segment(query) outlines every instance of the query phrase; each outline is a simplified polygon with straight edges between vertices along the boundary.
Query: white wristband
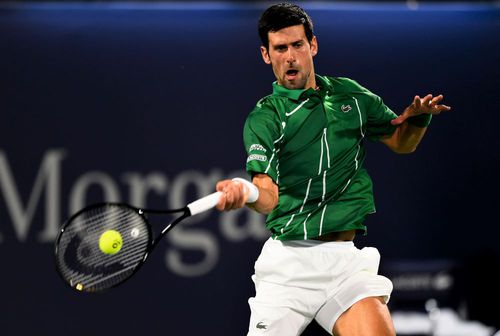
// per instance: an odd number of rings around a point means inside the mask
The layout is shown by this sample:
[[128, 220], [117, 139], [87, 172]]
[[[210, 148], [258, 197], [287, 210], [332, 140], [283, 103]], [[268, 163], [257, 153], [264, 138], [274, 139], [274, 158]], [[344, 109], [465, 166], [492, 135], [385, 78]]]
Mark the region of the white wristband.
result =
[[259, 189], [252, 183], [242, 178], [233, 178], [232, 181], [242, 183], [247, 188], [248, 192], [247, 204], [248, 203], [252, 203], [256, 202], [259, 196]]

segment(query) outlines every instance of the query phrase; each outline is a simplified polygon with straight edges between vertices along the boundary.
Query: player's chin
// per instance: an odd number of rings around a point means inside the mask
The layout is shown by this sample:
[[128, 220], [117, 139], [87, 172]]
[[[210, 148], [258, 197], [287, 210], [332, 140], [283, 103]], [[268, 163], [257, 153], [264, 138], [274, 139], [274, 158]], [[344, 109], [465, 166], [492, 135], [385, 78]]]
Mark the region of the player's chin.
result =
[[296, 89], [304, 89], [305, 87], [305, 81], [302, 79], [295, 76], [295, 77], [291, 79], [286, 77], [284, 78], [282, 82], [284, 87], [291, 90]]
[[298, 83], [294, 81], [285, 81], [283, 86], [288, 89], [291, 90], [304, 89], [305, 85], [300, 83]]
[[304, 85], [292, 84], [291, 85], [285, 86], [288, 90], [300, 90], [304, 89]]

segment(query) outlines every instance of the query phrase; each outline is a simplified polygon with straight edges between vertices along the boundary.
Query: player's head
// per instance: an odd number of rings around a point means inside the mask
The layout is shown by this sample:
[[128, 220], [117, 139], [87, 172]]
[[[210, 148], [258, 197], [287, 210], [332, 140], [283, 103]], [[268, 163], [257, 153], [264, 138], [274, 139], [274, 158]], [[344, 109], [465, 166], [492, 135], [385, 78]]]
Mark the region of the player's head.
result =
[[259, 21], [258, 29], [260, 37], [262, 41], [261, 52], [263, 59], [267, 64], [271, 64], [275, 75], [277, 79], [278, 84], [290, 89], [302, 89], [315, 86], [313, 57], [317, 54], [318, 47], [316, 38], [313, 33], [313, 25], [311, 20], [307, 13], [301, 8], [295, 5], [287, 3], [281, 3], [270, 7], [263, 13]]
[[262, 13], [258, 25], [258, 32], [263, 46], [267, 48], [269, 47], [269, 39], [268, 32], [275, 32], [287, 27], [298, 25], [303, 25], [304, 27], [305, 34], [309, 43], [312, 41], [314, 35], [313, 30], [313, 24], [311, 19], [307, 13], [300, 7], [294, 4], [288, 3], [280, 3], [270, 7]]

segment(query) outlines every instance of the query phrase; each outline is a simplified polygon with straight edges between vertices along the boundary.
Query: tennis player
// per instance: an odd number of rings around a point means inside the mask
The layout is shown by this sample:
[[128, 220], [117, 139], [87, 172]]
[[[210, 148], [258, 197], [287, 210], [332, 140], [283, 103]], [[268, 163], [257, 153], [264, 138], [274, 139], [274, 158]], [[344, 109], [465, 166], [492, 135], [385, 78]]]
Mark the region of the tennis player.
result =
[[[267, 216], [266, 226], [273, 236], [265, 243], [255, 266], [253, 278], [257, 294], [249, 300], [251, 315], [248, 335], [298, 336], [314, 318], [326, 330], [334, 335], [365, 336], [396, 335], [387, 305], [392, 289], [391, 281], [378, 273], [380, 256], [378, 250], [372, 247], [357, 249], [353, 242], [355, 236], [366, 232], [365, 217], [375, 211], [371, 180], [363, 165], [365, 156], [364, 139], [381, 142], [397, 153], [409, 153], [414, 151], [424, 135], [433, 115], [450, 110], [449, 106], [441, 105], [442, 95], [415, 96], [411, 104], [398, 116], [383, 103], [382, 99], [351, 79], [316, 75], [313, 59], [318, 52], [318, 42], [313, 33], [313, 25], [309, 16], [302, 8], [292, 4], [282, 3], [268, 8], [260, 17], [258, 29], [262, 44], [260, 50], [264, 62], [271, 65], [276, 78], [272, 94], [260, 100], [247, 118], [244, 128], [244, 142], [248, 155], [246, 168], [259, 192], [257, 201], [246, 205]], [[216, 189], [224, 194], [217, 206], [219, 210], [237, 209], [245, 206], [247, 199], [246, 184], [225, 179], [217, 184]]]

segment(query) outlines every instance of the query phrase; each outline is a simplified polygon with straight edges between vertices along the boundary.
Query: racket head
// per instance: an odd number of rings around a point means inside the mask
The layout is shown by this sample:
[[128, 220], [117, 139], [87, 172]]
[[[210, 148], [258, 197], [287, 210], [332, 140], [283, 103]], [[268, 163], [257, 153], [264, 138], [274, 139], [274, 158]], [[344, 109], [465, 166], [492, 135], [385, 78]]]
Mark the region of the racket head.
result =
[[[151, 227], [143, 211], [126, 204], [116, 203], [99, 203], [87, 207], [72, 215], [61, 229], [55, 243], [55, 256], [56, 268], [63, 281], [73, 289], [80, 292], [101, 292], [121, 284], [133, 275], [145, 261], [152, 247], [153, 237]], [[121, 235], [122, 245], [118, 252], [111, 254], [105, 253], [100, 249], [99, 242], [101, 235], [110, 230], [116, 231]]]

